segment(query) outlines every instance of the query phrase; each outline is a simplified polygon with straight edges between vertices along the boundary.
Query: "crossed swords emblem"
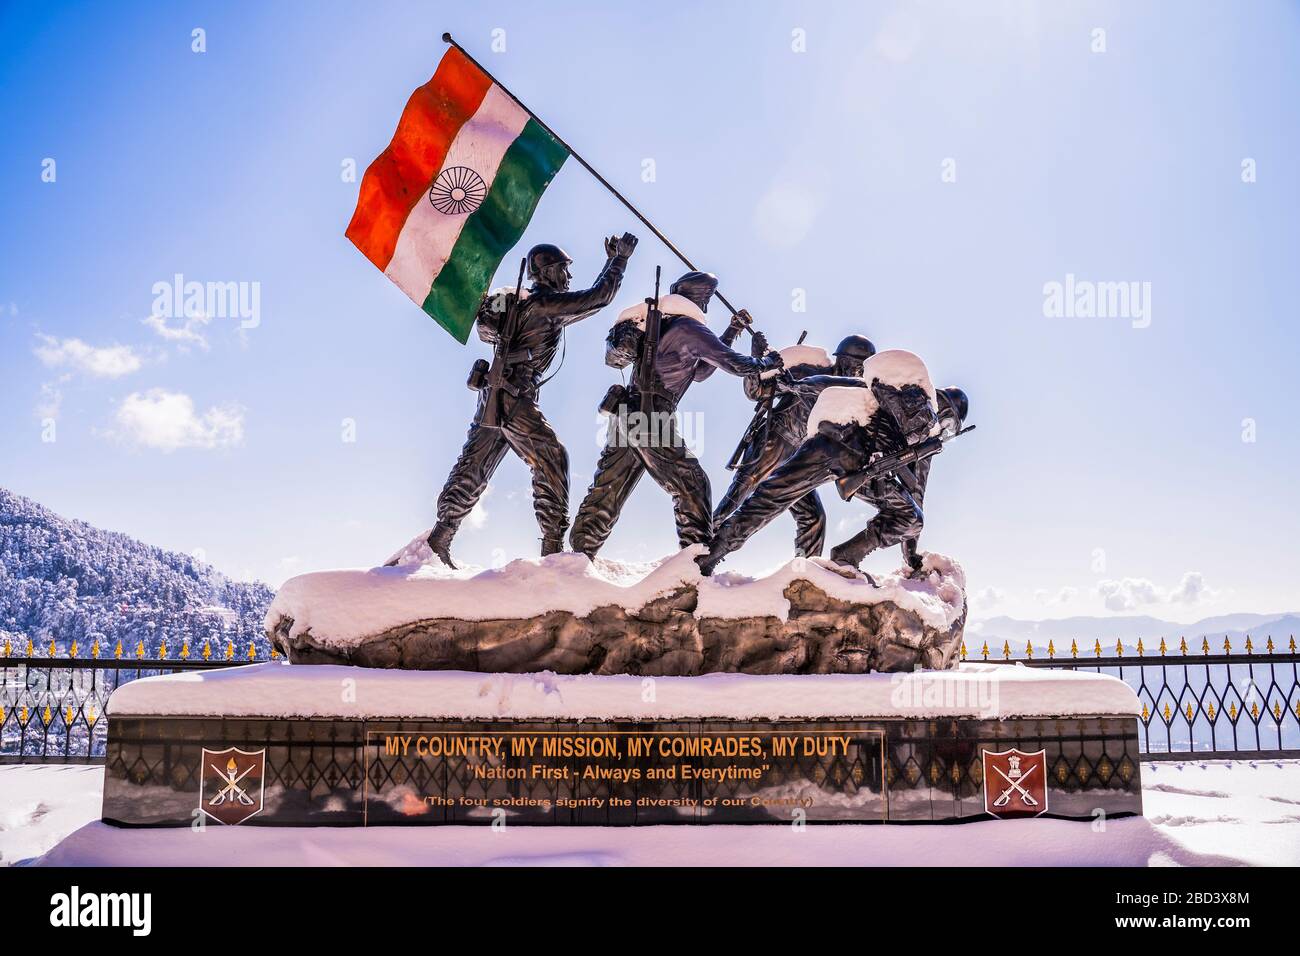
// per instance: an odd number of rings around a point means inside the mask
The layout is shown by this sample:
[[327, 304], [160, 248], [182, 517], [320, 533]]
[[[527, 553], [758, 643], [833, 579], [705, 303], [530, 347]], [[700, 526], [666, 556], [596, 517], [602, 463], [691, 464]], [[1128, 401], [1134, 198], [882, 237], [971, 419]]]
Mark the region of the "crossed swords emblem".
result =
[[229, 760], [225, 772], [212, 763], [208, 766], [226, 783], [209, 802], [209, 806], [219, 806], [225, 803], [227, 799], [236, 800], [245, 806], [253, 806], [255, 802], [244, 789], [239, 786], [239, 782], [256, 768], [258, 764], [252, 764], [244, 769], [242, 773], [237, 773], [237, 767], [233, 757]]
[[[993, 807], [1000, 808], [1005, 806], [1010, 802], [1013, 791], [1019, 794], [1024, 805], [1034, 807], [1038, 806], [1038, 801], [1020, 784], [1036, 769], [1037, 763], [1021, 774], [1017, 774], [1018, 779], [1014, 779], [994, 763], [993, 768], [1009, 785], [993, 802]], [[1019, 758], [1012, 758], [1013, 763], [1012, 768], [1013, 772], [1017, 771], [1019, 764]]]

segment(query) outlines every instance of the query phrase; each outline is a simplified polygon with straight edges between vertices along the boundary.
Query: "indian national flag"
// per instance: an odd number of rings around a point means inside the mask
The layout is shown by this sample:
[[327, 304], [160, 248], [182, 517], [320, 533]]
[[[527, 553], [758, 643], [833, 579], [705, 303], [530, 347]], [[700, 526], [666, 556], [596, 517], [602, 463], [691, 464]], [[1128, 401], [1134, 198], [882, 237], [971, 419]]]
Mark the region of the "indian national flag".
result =
[[362, 180], [357, 206], [346, 235], [365, 255], [430, 316], [464, 344], [473, 325], [477, 307], [504, 255], [519, 241], [541, 195], [567, 157], [568, 150], [454, 46], [444, 56], [431, 80], [411, 95], [390, 145], [369, 165]]

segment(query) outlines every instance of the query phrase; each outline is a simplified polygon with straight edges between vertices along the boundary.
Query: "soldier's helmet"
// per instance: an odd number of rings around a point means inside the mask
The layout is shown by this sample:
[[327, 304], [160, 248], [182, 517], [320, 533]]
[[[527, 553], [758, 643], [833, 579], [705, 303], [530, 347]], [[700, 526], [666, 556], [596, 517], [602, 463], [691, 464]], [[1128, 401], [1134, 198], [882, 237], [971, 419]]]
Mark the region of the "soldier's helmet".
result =
[[859, 335], [849, 335], [842, 340], [833, 352], [835, 356], [848, 356], [863, 361], [875, 355], [877, 350], [871, 340]]
[[937, 390], [937, 396], [939, 400], [939, 416], [941, 420], [950, 415], [956, 416], [956, 423], [958, 427], [965, 421], [968, 413], [968, 397], [962, 389], [954, 387], [950, 387]]
[[669, 289], [670, 294], [680, 294], [698, 306], [702, 311], [707, 312], [707, 305], [709, 300], [715, 292], [719, 283], [715, 274], [696, 271], [692, 271], [683, 275], [672, 284]]
[[563, 249], [553, 244], [543, 243], [534, 246], [529, 251], [527, 259], [527, 270], [530, 280], [557, 287], [562, 287], [568, 283], [559, 281], [567, 272], [567, 266], [573, 261]]

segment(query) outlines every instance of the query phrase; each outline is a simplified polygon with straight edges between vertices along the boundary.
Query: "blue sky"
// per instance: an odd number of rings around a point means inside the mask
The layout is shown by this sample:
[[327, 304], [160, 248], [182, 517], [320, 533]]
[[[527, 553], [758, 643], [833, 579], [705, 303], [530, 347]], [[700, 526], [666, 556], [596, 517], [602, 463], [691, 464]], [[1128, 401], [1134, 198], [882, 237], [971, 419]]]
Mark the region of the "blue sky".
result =
[[[1296, 317], [1299, 12], [1294, 3], [1113, 3], [572, 4], [548, 3], [5, 4], [0, 11], [0, 218], [6, 235], [0, 263], [0, 484], [60, 511], [273, 583], [307, 569], [374, 564], [432, 521], [434, 499], [461, 444], [474, 401], [463, 378], [484, 345], [457, 346], [344, 240], [358, 186], [341, 175], [349, 159], [362, 170], [389, 140], [409, 92], [432, 74], [448, 29], [644, 210], [782, 345], [808, 328], [810, 342], [830, 345], [851, 331], [922, 354], [938, 382], [966, 388], [978, 428], [935, 465], [923, 544], [965, 563], [976, 613], [1044, 617], [1124, 611], [1187, 620], [1225, 611], [1296, 608]], [[678, 265], [572, 160], [549, 189], [501, 281], [530, 243], [554, 240], [571, 251], [578, 284], [595, 277], [604, 235], [630, 229], [643, 237], [619, 302], [643, 298], [656, 265]], [[601, 363], [613, 308], [569, 330], [566, 363], [541, 402], [571, 452], [573, 507], [588, 484], [598, 450], [595, 406], [616, 374]], [[510, 457], [455, 552], [483, 565], [537, 548], [525, 467]], [[728, 477], [723, 466], [751, 413], [737, 381], [719, 373], [687, 395], [717, 497]], [[257, 323], [230, 318], [149, 325], [156, 282], [257, 283]], [[1045, 315], [1045, 284], [1084, 281], [1149, 283], [1146, 314], [1094, 317]], [[643, 481], [604, 554], [646, 560], [676, 548], [668, 497]], [[792, 522], [779, 519], [727, 564], [742, 571], [770, 569], [790, 553]], [[871, 512], [830, 500], [832, 543], [855, 533]], [[193, 29], [204, 30], [206, 52], [193, 52]], [[504, 30], [505, 52], [492, 52], [493, 30]], [[894, 567], [894, 551], [866, 566]]]

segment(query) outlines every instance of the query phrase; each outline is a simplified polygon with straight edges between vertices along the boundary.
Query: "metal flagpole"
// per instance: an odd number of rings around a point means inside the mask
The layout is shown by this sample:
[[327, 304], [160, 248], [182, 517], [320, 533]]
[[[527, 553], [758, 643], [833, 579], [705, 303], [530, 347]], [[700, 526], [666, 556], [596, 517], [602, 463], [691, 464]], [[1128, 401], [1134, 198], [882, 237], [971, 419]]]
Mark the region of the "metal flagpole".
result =
[[[605, 187], [691, 271], [700, 271], [684, 254], [617, 189], [566, 142], [534, 112], [455, 40], [448, 31], [442, 34], [443, 41], [454, 47], [460, 52], [568, 151], [570, 155]], [[714, 292], [718, 300], [735, 316], [737, 311], [719, 291]]]

